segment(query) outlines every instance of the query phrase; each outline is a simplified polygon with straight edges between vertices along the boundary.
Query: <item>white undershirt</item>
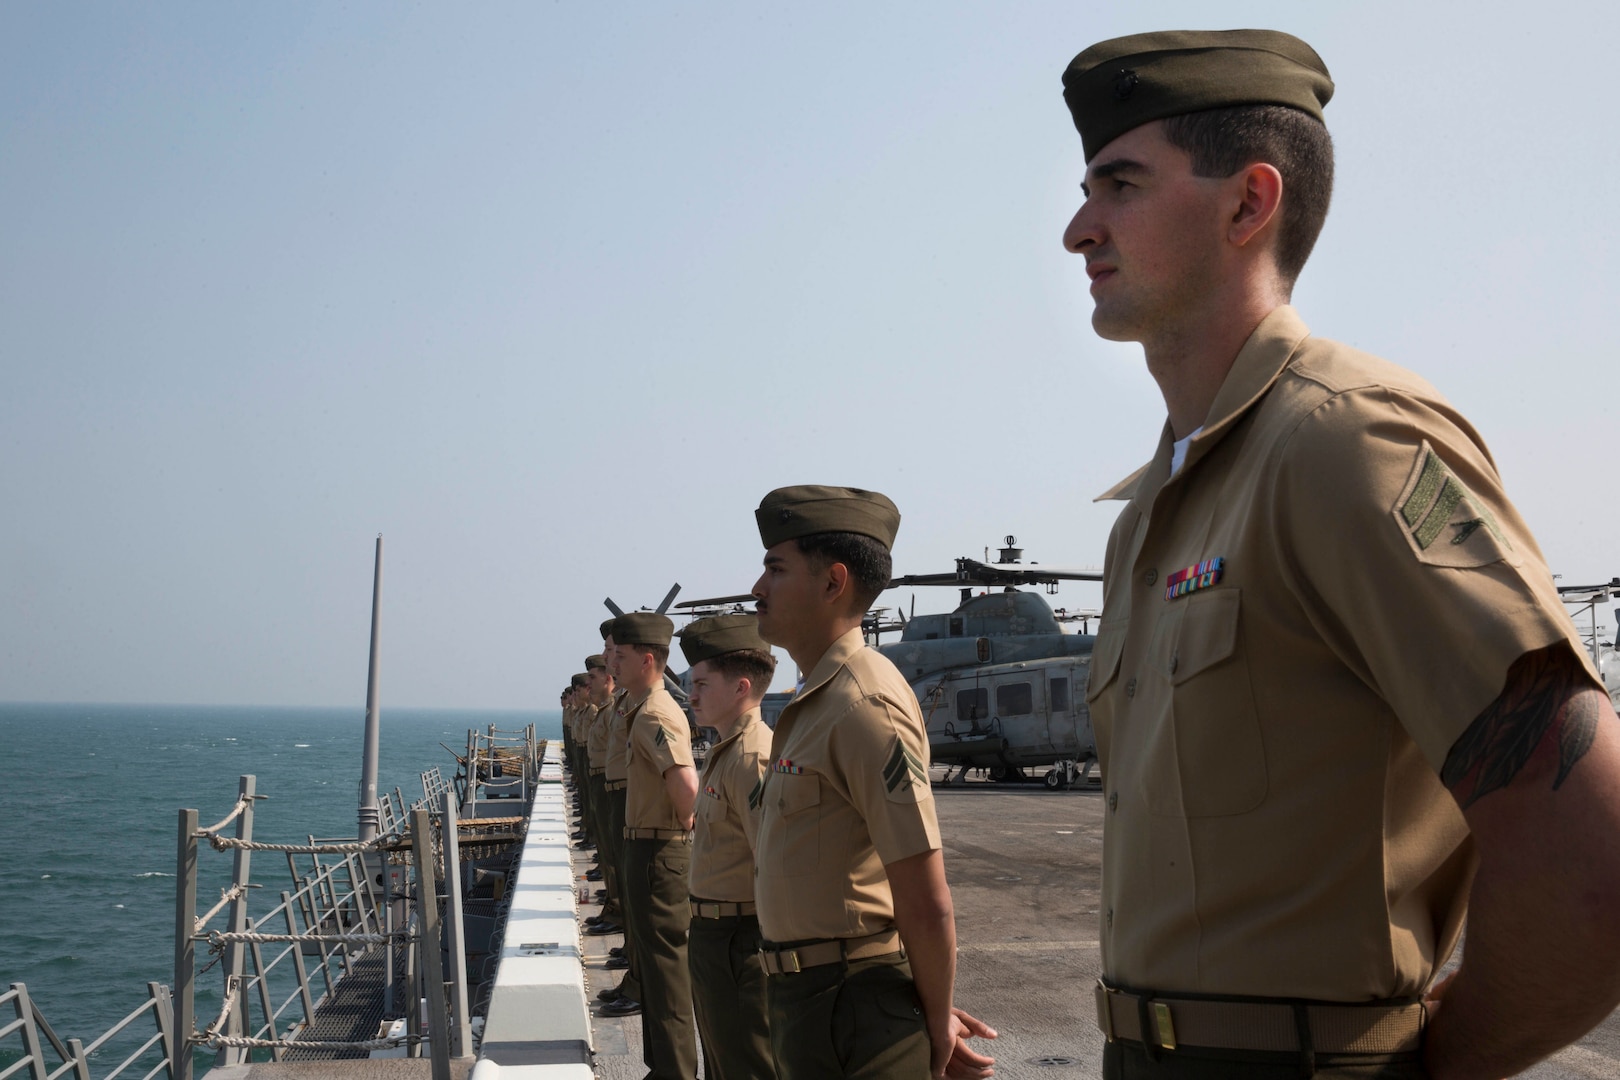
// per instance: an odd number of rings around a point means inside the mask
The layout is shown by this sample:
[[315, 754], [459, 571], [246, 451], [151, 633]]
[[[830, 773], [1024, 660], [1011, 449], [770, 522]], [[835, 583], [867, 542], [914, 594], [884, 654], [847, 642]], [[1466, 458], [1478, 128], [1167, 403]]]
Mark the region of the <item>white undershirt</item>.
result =
[[1172, 477], [1178, 473], [1184, 463], [1189, 445], [1191, 440], [1203, 431], [1203, 426], [1201, 425], [1185, 437], [1174, 442], [1170, 472]]

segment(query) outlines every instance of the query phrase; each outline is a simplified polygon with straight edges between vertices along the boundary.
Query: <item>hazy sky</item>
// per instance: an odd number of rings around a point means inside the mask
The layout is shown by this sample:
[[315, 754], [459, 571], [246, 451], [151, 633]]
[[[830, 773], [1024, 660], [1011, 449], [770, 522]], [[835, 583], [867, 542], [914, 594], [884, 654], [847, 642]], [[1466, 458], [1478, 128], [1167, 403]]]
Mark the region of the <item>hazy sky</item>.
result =
[[[748, 589], [761, 555], [750, 511], [770, 487], [807, 481], [876, 487], [902, 507], [897, 571], [937, 571], [1013, 532], [1037, 561], [1098, 565], [1116, 506], [1090, 500], [1152, 454], [1164, 408], [1136, 349], [1095, 339], [1082, 263], [1060, 249], [1084, 164], [1058, 82], [1071, 55], [1097, 39], [1165, 27], [1270, 26], [1300, 34], [1322, 53], [1339, 87], [1326, 115], [1340, 154], [1334, 210], [1294, 299], [1314, 330], [1408, 365], [1437, 384], [1482, 430], [1554, 570], [1573, 583], [1618, 575], [1614, 335], [1620, 268], [1612, 5], [1208, 2], [1175, 4], [133, 4], [5, 3], [0, 19], [0, 699], [358, 705], [364, 700], [373, 537], [385, 533], [383, 705], [547, 706], [594, 641], [605, 594], [628, 606], [655, 603], [676, 580], [687, 598]], [[1094, 607], [1096, 586], [1069, 586], [1053, 602]], [[954, 590], [918, 591], [917, 610], [948, 609]]]

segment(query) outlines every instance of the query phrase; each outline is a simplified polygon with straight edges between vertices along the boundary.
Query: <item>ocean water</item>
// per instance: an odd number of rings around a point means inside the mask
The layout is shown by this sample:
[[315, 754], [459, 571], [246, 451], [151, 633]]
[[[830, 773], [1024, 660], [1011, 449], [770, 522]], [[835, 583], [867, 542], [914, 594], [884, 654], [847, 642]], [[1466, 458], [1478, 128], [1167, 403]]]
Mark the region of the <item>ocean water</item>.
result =
[[[205, 827], [230, 812], [242, 773], [257, 776], [255, 839], [298, 842], [307, 835], [354, 836], [365, 709], [29, 704], [0, 704], [0, 990], [22, 981], [59, 1036], [88, 1042], [144, 1002], [148, 980], [172, 984], [178, 809], [196, 808]], [[401, 788], [407, 803], [421, 796], [420, 772], [437, 765], [447, 779], [455, 773], [454, 759], [439, 743], [463, 749], [468, 728], [515, 729], [534, 722], [541, 737], [560, 738], [560, 713], [552, 712], [383, 709], [378, 789]], [[198, 908], [211, 907], [229, 878], [229, 856], [202, 849]], [[267, 885], [250, 900], [250, 913], [267, 911], [289, 880], [283, 859], [255, 864], [254, 879]], [[218, 987], [206, 977], [199, 985], [198, 1014], [218, 1007]], [[0, 1068], [17, 1057], [17, 1037], [0, 1041]]]

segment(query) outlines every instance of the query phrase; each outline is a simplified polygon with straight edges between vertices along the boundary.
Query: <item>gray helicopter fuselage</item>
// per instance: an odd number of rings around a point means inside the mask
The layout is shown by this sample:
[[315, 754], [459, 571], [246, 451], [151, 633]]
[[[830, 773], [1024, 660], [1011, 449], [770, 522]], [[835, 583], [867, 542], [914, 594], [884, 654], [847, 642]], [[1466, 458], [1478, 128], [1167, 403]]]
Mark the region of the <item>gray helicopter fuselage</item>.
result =
[[926, 719], [932, 760], [943, 764], [992, 768], [1025, 768], [1095, 757], [1095, 742], [1083, 695], [1094, 637], [1090, 634], [1065, 634], [1048, 604], [1036, 593], [1009, 591], [972, 596], [951, 613], [915, 616], [906, 623], [901, 640], [877, 646], [913, 686]]

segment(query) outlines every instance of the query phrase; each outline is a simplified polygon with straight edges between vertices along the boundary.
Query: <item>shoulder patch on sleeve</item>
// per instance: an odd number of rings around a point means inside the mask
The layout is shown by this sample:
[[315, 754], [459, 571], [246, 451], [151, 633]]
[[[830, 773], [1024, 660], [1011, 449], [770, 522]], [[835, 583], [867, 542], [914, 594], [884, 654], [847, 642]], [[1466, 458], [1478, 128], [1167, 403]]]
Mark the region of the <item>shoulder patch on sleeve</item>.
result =
[[929, 785], [927, 773], [919, 759], [896, 737], [893, 742], [892, 749], [883, 770], [885, 786], [889, 798], [894, 801], [915, 802], [917, 797], [915, 789], [919, 786], [926, 791]]
[[1501, 529], [1489, 506], [1470, 491], [1425, 439], [1420, 446], [1410, 473], [1391, 513], [1420, 563], [1457, 568], [1479, 567], [1503, 560], [1515, 561], [1513, 546]]

